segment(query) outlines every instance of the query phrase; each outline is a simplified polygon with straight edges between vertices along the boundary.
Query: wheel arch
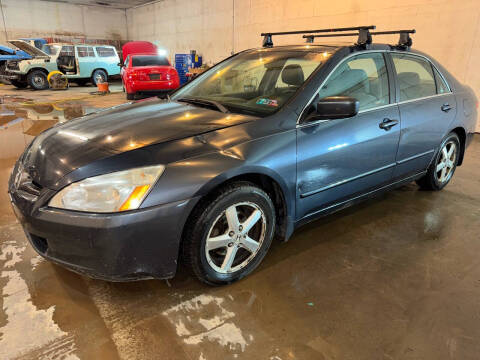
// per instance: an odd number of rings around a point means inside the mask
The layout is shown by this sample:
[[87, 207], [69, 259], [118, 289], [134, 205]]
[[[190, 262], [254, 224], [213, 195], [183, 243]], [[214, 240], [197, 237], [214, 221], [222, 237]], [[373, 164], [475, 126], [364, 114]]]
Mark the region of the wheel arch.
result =
[[104, 71], [107, 75], [107, 77], [109, 76], [108, 72], [105, 68], [99, 67], [100, 68], [96, 68], [92, 70], [90, 77], [92, 78], [94, 73], [96, 72], [94, 71], [100, 70]]
[[27, 73], [26, 74], [27, 77], [31, 72], [38, 70], [42, 72], [43, 72], [47, 77], [49, 73], [47, 69], [39, 67], [34, 67], [30, 69], [29, 69]]
[[463, 162], [466, 144], [466, 132], [464, 128], [462, 127], [457, 127], [449, 131], [455, 133], [459, 137], [460, 141], [460, 152], [457, 164], [457, 166], [460, 166]]
[[295, 209], [293, 200], [289, 194], [287, 186], [281, 177], [270, 169], [261, 167], [248, 167], [242, 169], [242, 171], [237, 170], [224, 174], [218, 175], [205, 184], [197, 191], [196, 195], [201, 197], [197, 204], [193, 208], [187, 218], [186, 225], [195, 210], [202, 206], [212, 198], [217, 190], [234, 182], [247, 181], [257, 186], [263, 190], [269, 195], [273, 202], [277, 211], [276, 214], [276, 222], [275, 237], [286, 242], [293, 232], [294, 224], [294, 217], [293, 213]]

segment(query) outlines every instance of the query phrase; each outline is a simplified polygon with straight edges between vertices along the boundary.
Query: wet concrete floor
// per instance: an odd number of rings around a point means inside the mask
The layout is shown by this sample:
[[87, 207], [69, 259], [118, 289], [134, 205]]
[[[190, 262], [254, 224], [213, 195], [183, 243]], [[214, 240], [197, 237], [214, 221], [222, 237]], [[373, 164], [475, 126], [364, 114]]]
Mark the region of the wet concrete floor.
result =
[[59, 121], [65, 121], [91, 110], [125, 102], [123, 94], [81, 98], [81, 91], [70, 90], [61, 94], [50, 92], [6, 91], [0, 88], [0, 199], [0, 359], [266, 359], [271, 360], [306, 359], [478, 359], [480, 355], [480, 185], [480, 135], [475, 139], [466, 156], [464, 165], [458, 168], [452, 181], [443, 191], [435, 193], [421, 191], [413, 184], [312, 223], [298, 230], [289, 242], [274, 244], [262, 265], [250, 277], [228, 287], [213, 288], [203, 285], [180, 269], [178, 275], [170, 281], [147, 281], [132, 283], [108, 283], [79, 276], [41, 259], [30, 247], [10, 208], [6, 192], [7, 178], [18, 156], [37, 133]]

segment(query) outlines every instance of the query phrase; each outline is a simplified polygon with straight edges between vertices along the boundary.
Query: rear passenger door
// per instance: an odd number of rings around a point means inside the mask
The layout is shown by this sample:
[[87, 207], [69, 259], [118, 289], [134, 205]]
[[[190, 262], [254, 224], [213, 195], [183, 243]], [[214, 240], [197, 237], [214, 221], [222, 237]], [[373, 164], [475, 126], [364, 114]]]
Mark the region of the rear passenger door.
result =
[[93, 51], [93, 46], [76, 46], [77, 53], [77, 57], [79, 68], [79, 76], [85, 78], [89, 78], [92, 74], [95, 67], [95, 55]]
[[394, 178], [404, 178], [421, 172], [427, 168], [456, 114], [456, 101], [446, 82], [432, 63], [422, 56], [403, 53], [390, 53], [393, 62], [396, 81], [397, 99], [399, 105], [401, 121], [401, 129], [399, 147], [397, 157], [397, 164], [394, 174]]

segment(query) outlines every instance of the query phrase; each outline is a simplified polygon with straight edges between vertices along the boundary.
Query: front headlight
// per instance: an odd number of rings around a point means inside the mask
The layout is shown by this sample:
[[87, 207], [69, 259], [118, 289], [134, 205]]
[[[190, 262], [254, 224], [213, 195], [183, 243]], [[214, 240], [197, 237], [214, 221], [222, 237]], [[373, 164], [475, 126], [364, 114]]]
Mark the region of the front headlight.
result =
[[106, 213], [123, 211], [137, 209], [140, 205], [152, 187], [163, 172], [165, 167], [162, 165], [152, 166], [132, 169], [88, 178], [70, 185], [64, 188], [53, 197], [49, 203], [50, 207], [89, 212]]

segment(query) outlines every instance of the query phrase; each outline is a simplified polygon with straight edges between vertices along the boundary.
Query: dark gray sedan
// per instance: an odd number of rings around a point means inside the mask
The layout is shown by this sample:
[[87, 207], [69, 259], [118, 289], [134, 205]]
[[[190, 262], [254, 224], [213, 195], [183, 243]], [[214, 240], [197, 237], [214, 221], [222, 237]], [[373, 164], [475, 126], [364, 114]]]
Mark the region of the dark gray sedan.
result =
[[439, 64], [427, 55], [404, 47], [369, 43], [367, 47], [358, 43], [353, 45], [324, 45], [270, 46], [241, 52], [223, 61], [175, 92], [169, 100], [154, 100], [122, 105], [102, 112], [85, 116], [52, 128], [35, 138], [16, 164], [9, 183], [9, 190], [14, 210], [35, 250], [49, 260], [81, 273], [113, 281], [174, 277], [179, 258], [203, 281], [213, 285], [231, 283], [251, 273], [264, 258], [274, 237], [287, 241], [296, 227], [318, 217], [412, 181], [424, 189], [439, 190], [447, 185], [463, 158], [474, 131], [477, 114], [477, 101], [471, 89], [461, 84]]

